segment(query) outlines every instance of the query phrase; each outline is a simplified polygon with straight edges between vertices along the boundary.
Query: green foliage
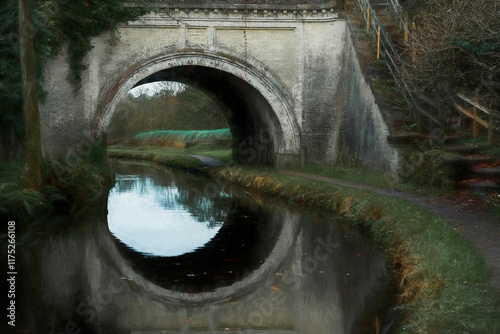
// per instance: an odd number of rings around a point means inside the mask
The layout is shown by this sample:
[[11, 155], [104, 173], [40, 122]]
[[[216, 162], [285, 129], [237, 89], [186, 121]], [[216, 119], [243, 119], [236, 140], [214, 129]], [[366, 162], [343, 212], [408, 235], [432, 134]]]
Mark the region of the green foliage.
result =
[[120, 146], [116, 145], [108, 148], [108, 157], [122, 159], [143, 160], [152, 162], [171, 167], [186, 169], [195, 168], [203, 166], [199, 159], [186, 155], [184, 151], [176, 148], [170, 148], [145, 146]]
[[17, 1], [11, 0], [4, 4], [0, 13], [0, 111], [0, 145], [4, 146], [6, 150], [12, 150], [23, 134], [23, 124], [21, 108], [22, 99], [21, 88], [21, 79], [18, 31], [17, 23], [18, 21], [18, 14]]
[[402, 166], [402, 175], [405, 175], [405, 180], [419, 186], [425, 186], [446, 189], [452, 185], [451, 178], [451, 174], [452, 172], [450, 166], [444, 163], [442, 158], [443, 152], [437, 149], [432, 149], [424, 152], [416, 151], [411, 152], [409, 157], [406, 160], [407, 163]]
[[46, 203], [43, 194], [33, 189], [23, 189], [21, 186], [21, 180], [19, 175], [21, 174], [23, 167], [20, 163], [11, 162], [11, 163], [0, 164], [0, 217], [5, 217], [9, 219], [17, 218], [22, 219], [27, 215], [37, 214]]
[[77, 79], [79, 78], [81, 71], [87, 67], [83, 64], [83, 57], [92, 49], [91, 38], [96, 36], [105, 31], [114, 29], [118, 24], [129, 21], [147, 12], [146, 5], [146, 1], [142, 0], [134, 1], [135, 5], [143, 5], [143, 8], [124, 6], [127, 1], [121, 0], [89, 0], [79, 1], [57, 0], [50, 1], [39, 1], [38, 4], [37, 12], [43, 12], [50, 34], [46, 40], [47, 45], [53, 50], [58, 51], [64, 42], [68, 42], [68, 51], [70, 55], [70, 66]]
[[78, 205], [90, 205], [106, 196], [113, 183], [112, 174], [107, 164], [105, 146], [99, 143], [91, 143], [84, 154], [74, 156], [64, 161], [57, 161], [45, 162], [43, 168], [43, 175], [44, 187], [40, 190], [23, 187], [20, 177], [23, 167], [21, 163], [12, 163], [0, 164], [0, 216], [4, 216], [10, 219], [15, 219], [25, 224], [42, 214], [49, 215], [56, 207], [60, 210], [72, 210]]
[[[117, 24], [131, 20], [147, 12], [147, 0], [139, 0], [133, 2], [143, 7], [124, 7], [125, 0], [85, 0], [81, 1], [57, 0], [31, 0], [33, 25], [32, 29], [37, 60], [38, 91], [40, 98], [44, 96], [41, 83], [41, 76], [44, 62], [52, 55], [59, 51], [64, 44], [68, 42], [68, 51], [70, 55], [70, 64], [76, 78], [79, 78], [81, 71], [86, 68], [83, 62], [83, 57], [92, 47], [90, 42], [91, 38], [107, 30], [112, 30]], [[22, 139], [24, 132], [22, 110], [22, 99], [18, 26], [18, 0], [8, 0], [3, 3], [0, 15], [0, 147], [9, 152], [14, 151]]]
[[106, 160], [106, 150], [103, 144], [99, 143], [90, 143], [82, 155], [76, 155], [63, 161], [52, 161], [45, 164], [45, 184], [52, 185], [61, 189], [68, 197], [70, 203], [87, 202], [95, 199], [98, 197], [106, 194], [112, 186], [113, 182], [111, 175], [112, 175]]
[[186, 86], [180, 91], [174, 91], [166, 89], [162, 90], [151, 96], [145, 93], [137, 95], [128, 94], [119, 104], [113, 116], [108, 134], [108, 138], [110, 142], [114, 142], [130, 138], [137, 133], [150, 131], [159, 129], [182, 130], [208, 130], [228, 127], [227, 123], [221, 110], [216, 101], [201, 91], [191, 86]]
[[166, 129], [185, 130], [205, 130], [223, 128], [227, 127], [227, 122], [224, 116], [223, 111], [216, 97], [207, 95], [203, 92], [195, 87], [187, 86], [185, 89], [175, 96], [176, 101], [178, 102], [174, 111], [174, 115], [171, 126]]
[[500, 84], [500, 8], [497, 0], [405, 0], [401, 1], [404, 11], [408, 11], [416, 26], [415, 31], [411, 35], [410, 43], [406, 44], [406, 53], [413, 56], [403, 58], [401, 70], [407, 83], [418, 94], [426, 93], [444, 99], [454, 96], [459, 92], [465, 93], [470, 96], [477, 94], [482, 104], [496, 110], [500, 104], [500, 92], [498, 88]]
[[482, 41], [477, 43], [465, 41], [461, 38], [457, 36], [455, 43], [460, 47], [469, 52], [475, 53], [479, 55], [482, 55], [489, 52], [500, 52], [500, 43], [494, 40], [490, 41]]
[[443, 287], [439, 293], [439, 297], [413, 303], [403, 306], [404, 310], [412, 313], [412, 321], [403, 324], [398, 332], [401, 333], [421, 333], [423, 328], [427, 329], [427, 333], [447, 333], [451, 334], [460, 333], [482, 334], [485, 333], [498, 333], [500, 322], [498, 311], [500, 308], [500, 298], [485, 284], [472, 284], [451, 284]]

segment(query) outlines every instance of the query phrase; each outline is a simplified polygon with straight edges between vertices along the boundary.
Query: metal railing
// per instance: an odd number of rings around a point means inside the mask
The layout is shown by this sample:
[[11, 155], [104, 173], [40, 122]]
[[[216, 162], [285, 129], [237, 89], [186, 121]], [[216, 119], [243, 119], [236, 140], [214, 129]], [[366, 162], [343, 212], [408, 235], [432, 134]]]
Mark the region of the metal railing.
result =
[[[408, 85], [402, 77], [398, 64], [400, 59], [398, 52], [388, 33], [384, 29], [373, 8], [368, 0], [358, 0], [359, 7], [365, 20], [367, 27], [367, 32], [371, 33], [377, 41], [377, 57], [381, 56], [388, 69], [401, 91], [414, 118], [419, 122], [421, 114], [438, 126], [442, 128], [442, 122], [428, 111], [421, 107], [421, 102], [424, 102], [430, 106], [438, 105], [438, 103], [429, 103], [430, 98], [423, 96], [416, 96], [412, 94]], [[408, 32], [411, 32], [411, 25], [408, 19], [402, 15], [402, 9], [397, 0], [389, 0], [392, 8], [405, 31], [405, 40]]]

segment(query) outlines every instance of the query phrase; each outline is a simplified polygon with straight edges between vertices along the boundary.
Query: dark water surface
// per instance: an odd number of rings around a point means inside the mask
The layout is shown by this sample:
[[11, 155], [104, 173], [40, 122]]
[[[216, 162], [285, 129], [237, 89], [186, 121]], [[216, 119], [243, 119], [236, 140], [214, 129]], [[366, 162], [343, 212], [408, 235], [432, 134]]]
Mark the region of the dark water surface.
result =
[[148, 165], [113, 163], [117, 182], [109, 197], [106, 210], [87, 212], [68, 218], [51, 219], [50, 228], [23, 236], [22, 276], [18, 276], [23, 291], [18, 300], [22, 307], [18, 330], [36, 333], [214, 333], [338, 333], [342, 334], [375, 333], [374, 318], [380, 307], [387, 281], [384, 259], [374, 248], [369, 240], [331, 216], [303, 215], [247, 193], [237, 194], [205, 177]]

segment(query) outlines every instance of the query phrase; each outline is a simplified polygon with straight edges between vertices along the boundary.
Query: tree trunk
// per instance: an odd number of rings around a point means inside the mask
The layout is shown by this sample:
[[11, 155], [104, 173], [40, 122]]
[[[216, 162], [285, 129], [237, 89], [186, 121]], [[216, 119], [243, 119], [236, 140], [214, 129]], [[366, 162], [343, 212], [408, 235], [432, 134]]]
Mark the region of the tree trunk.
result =
[[39, 118], [38, 100], [36, 82], [35, 55], [33, 43], [33, 38], [36, 32], [31, 20], [30, 5], [30, 0], [19, 0], [19, 24], [20, 46], [20, 60], [22, 77], [23, 97], [23, 110], [25, 134], [23, 144], [23, 161], [25, 165], [25, 169], [23, 177], [26, 186], [40, 188], [42, 183], [41, 170], [41, 164], [42, 160], [41, 153], [40, 123]]

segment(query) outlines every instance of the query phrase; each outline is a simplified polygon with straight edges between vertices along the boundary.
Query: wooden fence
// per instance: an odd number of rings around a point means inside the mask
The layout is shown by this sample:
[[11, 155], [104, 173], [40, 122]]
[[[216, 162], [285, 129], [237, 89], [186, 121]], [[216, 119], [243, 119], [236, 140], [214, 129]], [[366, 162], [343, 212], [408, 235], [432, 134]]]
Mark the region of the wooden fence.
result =
[[[499, 131], [500, 118], [500, 114], [485, 107], [480, 105], [477, 101], [477, 99], [472, 99], [467, 97], [462, 94], [458, 94], [457, 97], [466, 102], [473, 107], [472, 111], [467, 109], [456, 103], [455, 102], [455, 107], [464, 115], [468, 117], [473, 120], [473, 138], [476, 138], [478, 136], [480, 125], [486, 128], [488, 133], [488, 137], [487, 142], [490, 146], [494, 141], [494, 133]], [[488, 117], [488, 122], [479, 116], [479, 110], [483, 113]]]

